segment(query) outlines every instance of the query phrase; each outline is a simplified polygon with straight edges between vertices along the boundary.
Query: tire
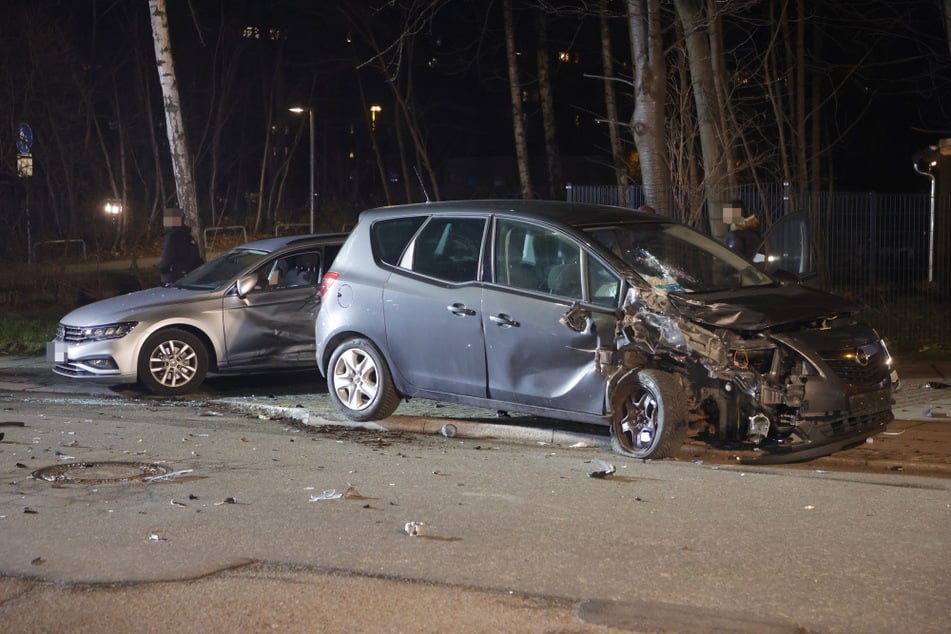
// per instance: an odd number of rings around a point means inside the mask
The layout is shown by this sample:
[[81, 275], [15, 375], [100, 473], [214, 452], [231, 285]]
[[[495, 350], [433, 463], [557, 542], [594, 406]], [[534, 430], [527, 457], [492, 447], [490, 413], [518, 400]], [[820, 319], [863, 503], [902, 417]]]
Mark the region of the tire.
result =
[[642, 370], [630, 380], [620, 384], [612, 397], [612, 411], [610, 428], [612, 449], [617, 453], [625, 456], [643, 459], [660, 459], [674, 456], [679, 450], [686, 436], [688, 412], [686, 394], [677, 378], [672, 374], [656, 370]]
[[208, 352], [198, 337], [184, 330], [170, 328], [158, 332], [149, 337], [143, 346], [139, 356], [137, 371], [139, 382], [154, 394], [165, 396], [174, 396], [192, 392], [200, 386], [206, 375], [208, 367]]
[[362, 338], [353, 338], [345, 341], [336, 347], [330, 359], [326, 373], [329, 393], [335, 404], [347, 418], [360, 422], [383, 419], [391, 415], [398, 407], [400, 398], [395, 389], [390, 372], [380, 352], [369, 340]]

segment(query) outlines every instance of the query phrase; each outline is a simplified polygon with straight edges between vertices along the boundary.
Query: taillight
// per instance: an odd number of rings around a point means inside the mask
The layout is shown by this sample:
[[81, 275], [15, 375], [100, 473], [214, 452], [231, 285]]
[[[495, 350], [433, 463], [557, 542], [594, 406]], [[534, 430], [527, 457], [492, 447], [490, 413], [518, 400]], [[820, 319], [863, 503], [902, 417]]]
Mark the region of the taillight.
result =
[[323, 277], [322, 279], [319, 293], [321, 297], [325, 297], [326, 292], [327, 294], [334, 283], [339, 277], [339, 273], [332, 271], [328, 271]]

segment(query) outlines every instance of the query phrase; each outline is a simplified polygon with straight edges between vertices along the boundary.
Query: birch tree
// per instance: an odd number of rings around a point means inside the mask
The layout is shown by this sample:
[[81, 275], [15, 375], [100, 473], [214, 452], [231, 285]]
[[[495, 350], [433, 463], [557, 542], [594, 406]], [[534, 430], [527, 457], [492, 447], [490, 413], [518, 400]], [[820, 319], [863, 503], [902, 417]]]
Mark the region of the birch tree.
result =
[[[149, 0], [151, 23], [155, 47], [156, 62], [159, 79], [162, 89], [168, 139], [178, 203], [183, 212], [186, 223], [191, 226], [196, 236], [202, 231], [198, 210], [196, 189], [193, 172], [182, 115], [177, 81], [174, 67], [167, 19], [166, 0]], [[201, 240], [196, 240], [203, 255], [204, 246]]]

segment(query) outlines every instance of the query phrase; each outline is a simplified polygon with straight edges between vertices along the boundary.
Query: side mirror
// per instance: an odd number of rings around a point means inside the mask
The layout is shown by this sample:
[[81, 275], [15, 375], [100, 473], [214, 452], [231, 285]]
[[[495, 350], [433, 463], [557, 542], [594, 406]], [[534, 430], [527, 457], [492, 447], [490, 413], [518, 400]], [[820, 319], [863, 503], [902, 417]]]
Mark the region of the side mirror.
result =
[[237, 294], [239, 298], [243, 299], [254, 289], [258, 282], [258, 276], [256, 273], [252, 273], [240, 278], [237, 283]]

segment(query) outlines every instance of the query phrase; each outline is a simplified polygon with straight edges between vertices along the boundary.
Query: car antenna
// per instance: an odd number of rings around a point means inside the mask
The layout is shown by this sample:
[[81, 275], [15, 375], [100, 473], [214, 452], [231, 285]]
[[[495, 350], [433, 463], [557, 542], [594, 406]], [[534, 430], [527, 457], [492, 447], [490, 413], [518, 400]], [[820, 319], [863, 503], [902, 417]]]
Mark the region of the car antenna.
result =
[[413, 170], [416, 175], [425, 198], [425, 202], [427, 203], [431, 202], [423, 181], [419, 172], [416, 166], [414, 164]]

